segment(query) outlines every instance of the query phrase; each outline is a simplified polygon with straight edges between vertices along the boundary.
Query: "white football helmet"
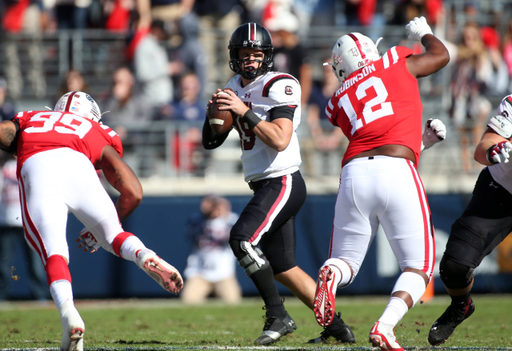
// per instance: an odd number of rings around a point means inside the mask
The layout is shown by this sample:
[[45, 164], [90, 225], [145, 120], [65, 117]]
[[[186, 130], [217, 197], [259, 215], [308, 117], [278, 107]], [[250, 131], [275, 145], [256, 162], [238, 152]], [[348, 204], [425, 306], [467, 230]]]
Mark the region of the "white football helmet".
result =
[[361, 69], [370, 63], [381, 58], [376, 46], [382, 38], [379, 38], [376, 45], [369, 37], [357, 32], [353, 32], [348, 34], [341, 36], [337, 41], [333, 48], [331, 59], [334, 72], [341, 83], [351, 74], [356, 71]]
[[83, 92], [77, 91], [73, 91], [65, 94], [59, 99], [54, 108], [54, 111], [69, 112], [89, 119], [99, 123], [101, 122], [101, 113], [99, 107], [92, 97], [88, 94]]
[[512, 95], [509, 95], [502, 99], [502, 100], [499, 106], [498, 107], [498, 113], [510, 119], [512, 119]]

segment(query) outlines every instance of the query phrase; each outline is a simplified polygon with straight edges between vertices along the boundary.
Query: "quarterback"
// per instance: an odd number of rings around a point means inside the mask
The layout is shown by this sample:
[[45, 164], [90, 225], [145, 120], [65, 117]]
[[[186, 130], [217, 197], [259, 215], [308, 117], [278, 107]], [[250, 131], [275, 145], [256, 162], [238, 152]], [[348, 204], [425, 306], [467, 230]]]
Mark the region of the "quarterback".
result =
[[[439, 120], [428, 121], [422, 138], [422, 106], [416, 78], [427, 76], [439, 70], [449, 62], [449, 54], [442, 42], [434, 36], [424, 17], [413, 19], [406, 27], [409, 39], [420, 41], [426, 49], [424, 53], [415, 55], [406, 47], [394, 46], [381, 56], [371, 39], [359, 33], [350, 33], [338, 38], [332, 52], [332, 68], [342, 85], [327, 104], [326, 113], [331, 123], [341, 128], [350, 142], [342, 160], [343, 165], [336, 204], [328, 258], [319, 270], [314, 308], [315, 317], [320, 325], [325, 327], [331, 324], [334, 317], [336, 289], [348, 286], [356, 278], [369, 246], [381, 224], [402, 272], [395, 284], [385, 311], [369, 332], [369, 342], [383, 350], [403, 351], [394, 334], [394, 327], [411, 307], [421, 298], [432, 275], [435, 257], [433, 228], [427, 198], [417, 168], [421, 150], [444, 138], [436, 130]], [[440, 136], [439, 140], [428, 136]]]
[[[223, 91], [228, 94], [214, 94], [218, 103], [227, 105], [218, 109], [231, 110], [235, 117], [233, 127], [238, 132], [242, 151], [242, 161], [245, 178], [254, 194], [230, 232], [230, 245], [240, 264], [256, 286], [265, 304], [265, 323], [262, 334], [254, 342], [259, 345], [269, 345], [298, 328], [286, 310], [277, 288], [275, 281], [280, 282], [312, 309], [316, 284], [313, 279], [297, 266], [295, 259], [296, 236], [295, 227], [295, 218], [306, 198], [306, 186], [299, 170], [301, 162], [299, 145], [296, 130], [299, 125], [301, 116], [301, 87], [296, 78], [288, 74], [269, 71], [273, 64], [273, 43], [269, 32], [257, 23], [246, 23], [237, 28], [232, 35], [228, 47], [230, 51], [230, 68], [237, 74], [226, 85]], [[342, 342], [355, 342], [352, 331], [337, 315], [332, 326], [320, 337], [312, 341], [319, 342], [331, 336]], [[229, 132], [217, 135], [212, 131], [207, 118], [203, 128], [203, 146], [207, 149], [214, 149], [223, 143]]]
[[[182, 289], [182, 279], [180, 273], [150, 250], [132, 233], [124, 231], [120, 223], [132, 213], [142, 200], [142, 188], [138, 179], [126, 163], [121, 159], [123, 150], [120, 139], [114, 131], [101, 123], [100, 109], [94, 100], [86, 93], [75, 91], [64, 94], [58, 101], [53, 111], [36, 111], [20, 112], [10, 121], [0, 122], [0, 148], [18, 156], [17, 176], [20, 187], [22, 215], [26, 241], [39, 255], [45, 268], [51, 295], [56, 305], [61, 318], [62, 334], [61, 350], [83, 351], [84, 322], [74, 304], [70, 273], [68, 265], [70, 259], [66, 236], [66, 225], [69, 211], [87, 227], [81, 233], [82, 242], [80, 246], [93, 252], [100, 246], [115, 255], [135, 263], [169, 292], [177, 294]], [[115, 206], [102, 185], [96, 170], [102, 170], [107, 180], [120, 194]]]

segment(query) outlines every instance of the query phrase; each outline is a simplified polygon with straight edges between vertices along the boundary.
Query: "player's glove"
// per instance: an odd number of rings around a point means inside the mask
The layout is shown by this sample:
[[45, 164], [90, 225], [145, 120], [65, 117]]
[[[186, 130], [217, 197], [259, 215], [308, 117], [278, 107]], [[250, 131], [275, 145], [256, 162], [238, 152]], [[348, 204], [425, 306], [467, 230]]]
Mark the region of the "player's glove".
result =
[[508, 116], [505, 114], [499, 115], [491, 117], [487, 125], [489, 127], [495, 131], [498, 134], [506, 139], [510, 139], [512, 136], [512, 115]]
[[512, 95], [509, 95], [502, 99], [502, 100], [500, 104], [497, 109], [499, 114], [501, 114], [501, 115], [509, 118], [512, 119]]
[[428, 24], [424, 16], [416, 17], [412, 20], [405, 26], [408, 37], [410, 40], [421, 41], [422, 37], [427, 34], [433, 34], [432, 30]]
[[510, 153], [512, 150], [512, 144], [508, 141], [502, 141], [492, 146], [487, 150], [486, 154], [488, 161], [492, 164], [505, 163], [509, 162]]
[[80, 243], [77, 248], [83, 248], [83, 252], [87, 252], [88, 250], [91, 254], [92, 253], [96, 252], [100, 246], [93, 234], [86, 228], [85, 228], [79, 233], [79, 237], [76, 240], [77, 243]]
[[442, 121], [438, 119], [433, 119], [431, 118], [427, 120], [422, 137], [422, 150], [430, 148], [433, 145], [441, 141], [443, 141], [446, 137], [446, 127]]

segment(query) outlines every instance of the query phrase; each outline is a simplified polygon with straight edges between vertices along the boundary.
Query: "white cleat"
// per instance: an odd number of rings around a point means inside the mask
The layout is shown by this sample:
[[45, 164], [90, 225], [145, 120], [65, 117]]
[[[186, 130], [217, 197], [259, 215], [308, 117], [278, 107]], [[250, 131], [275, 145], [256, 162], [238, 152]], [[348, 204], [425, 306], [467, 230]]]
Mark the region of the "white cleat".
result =
[[317, 285], [314, 302], [314, 313], [317, 321], [320, 326], [325, 327], [329, 326], [332, 322], [335, 314], [335, 298], [337, 290], [337, 286], [333, 283], [335, 282], [334, 276], [335, 272], [331, 266], [326, 265], [320, 268], [317, 280]]
[[83, 321], [73, 302], [68, 300], [62, 304], [59, 308], [63, 333], [62, 334], [62, 340], [60, 350], [63, 351], [83, 351], [83, 337], [85, 329], [85, 326]]
[[162, 286], [166, 290], [174, 294], [178, 294], [183, 287], [183, 280], [178, 270], [174, 267], [163, 260], [152, 251], [147, 249], [144, 249], [139, 252], [136, 262], [139, 267]]
[[375, 347], [379, 347], [383, 351], [405, 351], [397, 342], [394, 332], [394, 326], [386, 324], [380, 322], [376, 322], [370, 332], [369, 337], [369, 342]]

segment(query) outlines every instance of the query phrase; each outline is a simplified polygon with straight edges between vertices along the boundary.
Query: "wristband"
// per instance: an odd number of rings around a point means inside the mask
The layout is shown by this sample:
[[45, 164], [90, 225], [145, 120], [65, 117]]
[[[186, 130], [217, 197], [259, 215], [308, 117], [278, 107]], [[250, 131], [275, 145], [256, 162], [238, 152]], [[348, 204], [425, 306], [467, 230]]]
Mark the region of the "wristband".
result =
[[262, 121], [251, 109], [248, 109], [246, 113], [243, 116], [243, 117], [247, 122], [250, 128], [253, 129], [258, 123]]
[[495, 164], [499, 163], [499, 162], [494, 160], [490, 155], [490, 154], [496, 145], [493, 145], [487, 149], [486, 153], [486, 157], [489, 162], [494, 165]]

